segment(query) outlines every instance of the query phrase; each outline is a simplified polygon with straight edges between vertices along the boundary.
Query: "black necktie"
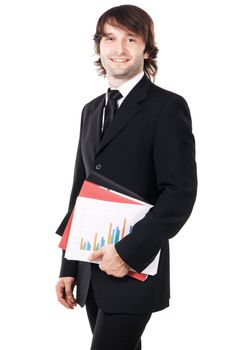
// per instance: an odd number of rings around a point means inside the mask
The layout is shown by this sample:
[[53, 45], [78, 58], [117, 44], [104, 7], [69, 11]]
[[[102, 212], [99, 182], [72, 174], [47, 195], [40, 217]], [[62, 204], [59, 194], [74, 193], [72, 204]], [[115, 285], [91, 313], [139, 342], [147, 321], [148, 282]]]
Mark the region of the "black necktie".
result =
[[118, 107], [117, 102], [122, 96], [120, 92], [117, 90], [110, 90], [109, 88], [108, 93], [108, 99], [107, 103], [105, 107], [105, 115], [103, 131], [102, 137], [106, 131], [111, 123], [113, 119], [115, 113]]

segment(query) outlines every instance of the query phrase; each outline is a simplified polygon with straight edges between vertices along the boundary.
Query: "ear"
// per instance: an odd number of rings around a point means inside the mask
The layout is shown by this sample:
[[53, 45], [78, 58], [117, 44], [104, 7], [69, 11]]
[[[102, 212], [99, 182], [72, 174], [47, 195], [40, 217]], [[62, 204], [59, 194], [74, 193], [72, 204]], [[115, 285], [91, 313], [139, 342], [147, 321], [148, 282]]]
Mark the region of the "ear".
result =
[[149, 57], [149, 56], [148, 52], [145, 52], [144, 55], [144, 59], [148, 59]]

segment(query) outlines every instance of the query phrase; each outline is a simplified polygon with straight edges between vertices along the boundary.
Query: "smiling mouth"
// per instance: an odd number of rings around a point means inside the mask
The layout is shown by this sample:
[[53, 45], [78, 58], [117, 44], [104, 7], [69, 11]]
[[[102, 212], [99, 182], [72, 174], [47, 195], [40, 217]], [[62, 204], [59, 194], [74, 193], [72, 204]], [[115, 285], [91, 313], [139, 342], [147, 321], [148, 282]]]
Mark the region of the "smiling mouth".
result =
[[115, 63], [125, 63], [129, 61], [129, 59], [125, 58], [110, 58], [111, 61]]

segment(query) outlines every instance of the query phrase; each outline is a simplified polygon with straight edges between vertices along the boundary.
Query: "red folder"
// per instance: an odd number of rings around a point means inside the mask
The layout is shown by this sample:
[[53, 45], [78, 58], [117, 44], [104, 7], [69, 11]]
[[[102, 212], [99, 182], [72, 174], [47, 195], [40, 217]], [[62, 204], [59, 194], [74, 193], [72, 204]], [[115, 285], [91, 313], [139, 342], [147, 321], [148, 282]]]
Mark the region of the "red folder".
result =
[[59, 246], [61, 249], [66, 250], [68, 240], [70, 231], [73, 218], [74, 213], [74, 209], [71, 214], [67, 224], [63, 233], [62, 237], [60, 241]]
[[[107, 201], [118, 202], [118, 203], [141, 204], [138, 201], [119, 194], [111, 191], [101, 186], [86, 180], [85, 180], [79, 194], [80, 197], [85, 197]], [[66, 250], [69, 235], [74, 214], [75, 210], [73, 210], [63, 233], [63, 235], [59, 244], [59, 247], [65, 250]], [[148, 275], [143, 273], [138, 273], [133, 271], [129, 271], [128, 274], [129, 276], [141, 281], [145, 281], [147, 279]]]

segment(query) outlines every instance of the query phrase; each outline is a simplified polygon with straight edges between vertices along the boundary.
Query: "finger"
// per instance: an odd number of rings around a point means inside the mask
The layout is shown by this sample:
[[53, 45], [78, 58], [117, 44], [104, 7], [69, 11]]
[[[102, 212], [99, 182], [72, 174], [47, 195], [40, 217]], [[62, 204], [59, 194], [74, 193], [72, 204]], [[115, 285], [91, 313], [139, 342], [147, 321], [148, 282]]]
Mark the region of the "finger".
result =
[[128, 273], [128, 269], [124, 269], [122, 270], [121, 270], [117, 272], [117, 271], [111, 274], [115, 277], [120, 278], [121, 278], [125, 277]]
[[76, 303], [76, 301], [73, 295], [73, 290], [74, 286], [69, 282], [70, 283], [65, 283], [65, 294], [66, 298], [65, 298], [67, 303], [71, 306], [74, 306]]
[[101, 271], [105, 271], [103, 266], [100, 262], [99, 267]]
[[[72, 283], [68, 283], [61, 281], [56, 285], [56, 288], [57, 298], [60, 303], [67, 308], [73, 309], [76, 305], [76, 301], [72, 293], [73, 288], [73, 284]], [[68, 288], [68, 292], [67, 291]], [[66, 294], [68, 293], [68, 295]]]
[[73, 309], [74, 307], [71, 303], [67, 301], [63, 298], [59, 298], [58, 300], [60, 303], [61, 304], [65, 307], [69, 309]]
[[96, 252], [95, 252], [88, 257], [89, 260], [91, 261], [96, 260], [102, 257], [103, 255], [103, 250], [99, 249], [101, 250], [99, 250]]
[[75, 307], [76, 305], [76, 300], [73, 296], [71, 297], [67, 297], [66, 295], [66, 299], [65, 299], [69, 306], [71, 307]]
[[62, 287], [57, 286], [56, 288], [57, 298], [59, 302], [60, 303], [65, 307], [69, 309], [71, 309], [74, 307], [71, 304], [66, 301], [66, 298], [64, 288]]

